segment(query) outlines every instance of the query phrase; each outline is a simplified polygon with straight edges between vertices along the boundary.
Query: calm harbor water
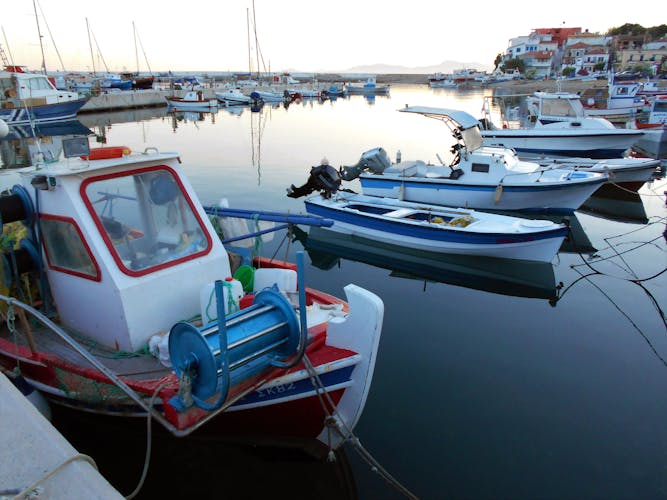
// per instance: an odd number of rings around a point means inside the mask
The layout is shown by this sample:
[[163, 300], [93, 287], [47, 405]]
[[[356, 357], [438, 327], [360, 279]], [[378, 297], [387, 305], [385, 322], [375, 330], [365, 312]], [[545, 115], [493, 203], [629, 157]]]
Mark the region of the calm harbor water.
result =
[[[383, 333], [371, 391], [356, 433], [363, 445], [397, 481], [419, 498], [667, 498], [667, 334], [664, 314], [667, 304], [665, 179], [656, 179], [633, 195], [616, 188], [597, 194], [569, 219], [574, 234], [551, 265], [514, 264], [400, 252], [390, 248], [365, 246], [306, 228], [289, 238], [281, 234], [263, 245], [263, 254], [293, 261], [298, 250], [307, 251], [306, 281], [311, 286], [341, 296], [345, 285], [352, 282], [379, 294], [386, 306]], [[396, 86], [389, 95], [369, 101], [360, 95], [321, 103], [308, 101], [251, 112], [249, 108], [221, 109], [213, 114], [167, 114], [165, 108], [81, 116], [79, 120], [111, 145], [125, 145], [138, 152], [148, 147], [179, 152], [192, 183], [204, 204], [215, 204], [224, 196], [232, 207], [304, 212], [303, 201], [286, 197], [286, 187], [305, 182], [310, 168], [324, 157], [334, 166], [355, 164], [363, 151], [382, 145], [392, 157], [400, 150], [403, 159], [437, 160], [436, 153], [445, 159], [452, 143], [447, 127], [435, 120], [396, 112], [406, 104], [458, 108], [480, 117], [484, 95], [493, 90], [435, 90], [415, 85]], [[151, 463], [146, 483], [138, 498], [190, 496], [200, 498], [262, 498], [287, 495], [297, 498], [402, 498], [349, 447], [331, 464], [286, 447], [255, 447], [197, 439], [177, 440], [154, 434]], [[142, 428], [129, 430], [112, 423], [101, 425], [93, 416], [57, 414], [54, 422], [79, 450], [94, 457], [102, 473], [126, 496], [138, 483], [144, 462], [146, 431]], [[21, 156], [3, 144], [3, 159]], [[354, 181], [346, 187], [360, 190]]]

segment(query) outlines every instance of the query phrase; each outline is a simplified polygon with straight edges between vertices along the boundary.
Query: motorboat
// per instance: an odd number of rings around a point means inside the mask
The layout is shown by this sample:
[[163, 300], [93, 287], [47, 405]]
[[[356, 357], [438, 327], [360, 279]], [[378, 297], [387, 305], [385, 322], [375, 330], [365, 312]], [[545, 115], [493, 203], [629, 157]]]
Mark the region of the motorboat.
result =
[[[326, 449], [336, 449], [350, 436], [360, 416], [369, 391], [382, 328], [384, 306], [381, 298], [353, 284], [345, 286], [347, 301], [305, 286], [303, 253], [298, 254], [296, 264], [259, 257], [249, 260], [226, 245], [214, 227], [223, 228], [224, 222], [241, 217], [238, 210], [202, 206], [183, 171], [179, 155], [150, 148], [139, 155], [124, 147], [89, 148], [86, 137], [64, 141], [64, 159], [20, 171], [18, 183], [0, 198], [3, 228], [18, 241], [4, 256], [15, 264], [4, 273], [0, 295], [7, 321], [0, 329], [0, 370], [18, 373], [53, 404], [134, 423], [137, 417], [152, 418], [175, 436], [184, 437], [198, 429], [198, 435], [239, 438], [268, 435], [287, 439], [318, 438]], [[246, 219], [330, 225], [324, 219], [247, 210]]]
[[386, 94], [390, 92], [390, 85], [378, 85], [375, 76], [369, 76], [364, 84], [347, 83], [344, 88], [349, 95], [367, 95]]
[[565, 92], [536, 92], [530, 96], [526, 97], [527, 117], [526, 121], [503, 119], [502, 126], [495, 125], [491, 119], [489, 99], [485, 99], [483, 111], [484, 115], [480, 121], [483, 144], [489, 146], [498, 146], [514, 149], [521, 157], [542, 156], [563, 156], [593, 158], [621, 158], [643, 135], [641, 131], [615, 127], [608, 119], [586, 116], [584, 108], [579, 95]]
[[327, 193], [310, 196], [304, 200], [307, 212], [335, 221], [329, 230], [368, 239], [425, 251], [545, 262], [552, 262], [567, 234], [567, 225], [545, 220], [526, 219], [485, 212], [402, 201], [394, 199], [338, 191], [333, 194]]
[[225, 105], [250, 105], [255, 101], [250, 96], [245, 94], [238, 88], [233, 88], [223, 91], [216, 91], [215, 94], [219, 101]]
[[537, 163], [520, 160], [514, 150], [504, 147], [483, 146], [478, 120], [463, 111], [430, 107], [412, 106], [399, 110], [438, 119], [445, 122], [456, 142], [450, 150], [453, 156], [450, 162], [440, 161], [441, 165], [434, 165], [421, 160], [392, 162], [382, 147], [365, 152], [357, 164], [341, 169], [343, 180], [359, 179], [363, 193], [367, 195], [394, 198], [415, 202], [477, 209], [570, 212], [577, 209], [597, 188], [608, 180], [608, 174], [580, 171], [567, 164], [554, 164], [544, 167]]
[[1, 71], [0, 76], [0, 118], [10, 125], [33, 124], [74, 119], [79, 111], [87, 102], [89, 98], [81, 98], [78, 93], [61, 90], [57, 89], [45, 74], [8, 71]]

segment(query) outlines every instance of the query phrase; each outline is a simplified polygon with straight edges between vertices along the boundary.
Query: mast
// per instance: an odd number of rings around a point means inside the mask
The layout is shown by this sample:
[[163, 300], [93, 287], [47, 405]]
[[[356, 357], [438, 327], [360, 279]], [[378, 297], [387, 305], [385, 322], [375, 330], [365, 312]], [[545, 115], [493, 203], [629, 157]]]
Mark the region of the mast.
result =
[[139, 64], [138, 55], [137, 40], [136, 29], [134, 21], [132, 22], [133, 32], [133, 33], [135, 49], [136, 72], [137, 76], [139, 75]]
[[257, 63], [257, 73], [258, 81], [260, 78], [260, 70], [259, 47], [257, 35], [256, 21], [255, 4], [254, 0], [253, 0], [252, 4], [253, 10], [253, 27], [255, 39], [255, 43]]
[[42, 71], [45, 76], [46, 74], [45, 55], [42, 40], [42, 36], [39, 23], [35, 1], [36, 0], [33, 0], [33, 6], [35, 14], [37, 28], [42, 57]]
[[249, 10], [248, 8], [246, 9], [247, 13], [247, 33], [248, 55], [248, 66], [250, 75], [252, 75], [251, 51], [250, 36], [250, 25], [249, 14]]
[[93, 72], [93, 76], [96, 76], [95, 65], [94, 55], [93, 51], [89, 25], [87, 17], [86, 18], [86, 23], [88, 36], [91, 55], [92, 64]]

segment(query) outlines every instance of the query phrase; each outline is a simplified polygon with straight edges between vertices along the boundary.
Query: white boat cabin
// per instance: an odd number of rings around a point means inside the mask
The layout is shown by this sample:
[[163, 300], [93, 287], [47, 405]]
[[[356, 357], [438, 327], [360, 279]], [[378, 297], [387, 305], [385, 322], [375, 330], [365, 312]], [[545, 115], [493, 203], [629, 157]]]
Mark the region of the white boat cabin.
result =
[[32, 100], [29, 104], [33, 105], [40, 104], [53, 104], [63, 102], [73, 101], [80, 98], [78, 93], [60, 90], [56, 88], [54, 84], [46, 75], [35, 73], [3, 72], [0, 72], [0, 100], [7, 103], [17, 99], [22, 100]]
[[31, 194], [33, 205], [39, 209], [39, 225], [44, 253], [44, 265], [54, 301], [63, 324], [107, 346], [128, 351], [138, 351], [153, 335], [166, 331], [178, 321], [190, 319], [200, 312], [199, 294], [202, 288], [213, 281], [230, 276], [230, 266], [227, 254], [187, 179], [180, 170], [178, 154], [152, 152], [132, 155], [119, 154], [112, 158], [93, 160], [71, 157], [42, 169], [32, 170], [21, 175], [23, 187]]

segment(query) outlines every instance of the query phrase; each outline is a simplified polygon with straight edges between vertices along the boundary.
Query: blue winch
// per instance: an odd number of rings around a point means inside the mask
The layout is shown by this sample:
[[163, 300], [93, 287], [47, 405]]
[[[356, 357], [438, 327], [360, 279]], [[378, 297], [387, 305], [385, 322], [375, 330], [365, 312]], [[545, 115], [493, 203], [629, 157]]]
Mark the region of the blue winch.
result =
[[[184, 376], [190, 380], [192, 402], [201, 408], [212, 410], [221, 407], [226, 399], [230, 385], [243, 381], [269, 368], [290, 366], [298, 361], [298, 352], [302, 351], [306, 338], [302, 336], [298, 318], [292, 306], [286, 298], [275, 289], [268, 288], [257, 293], [251, 306], [225, 317], [221, 281], [216, 281], [215, 286], [219, 319], [199, 329], [188, 322], [180, 322], [172, 327], [169, 337], [169, 351], [172, 364], [183, 385]], [[191, 405], [189, 393], [183, 398], [182, 390], [171, 402], [179, 409], [184, 409]], [[205, 401], [218, 393], [217, 402], [209, 403]]]

